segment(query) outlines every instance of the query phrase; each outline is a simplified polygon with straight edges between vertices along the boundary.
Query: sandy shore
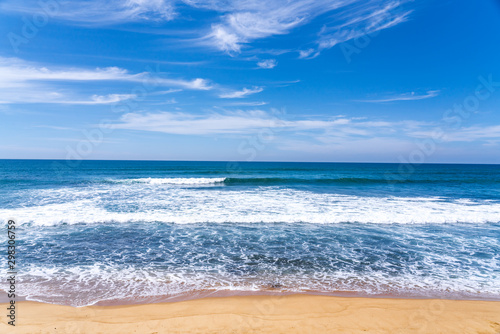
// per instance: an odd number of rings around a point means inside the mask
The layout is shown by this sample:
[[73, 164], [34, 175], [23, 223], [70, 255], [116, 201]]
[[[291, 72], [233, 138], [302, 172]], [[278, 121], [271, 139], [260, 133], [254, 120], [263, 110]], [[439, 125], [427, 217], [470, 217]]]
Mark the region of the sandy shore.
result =
[[500, 302], [405, 299], [353, 298], [304, 295], [292, 295], [290, 296], [256, 296], [209, 298], [170, 303], [116, 306], [94, 306], [78, 308], [24, 301], [17, 304], [17, 324], [15, 328], [7, 324], [5, 308], [8, 304], [1, 304], [3, 313], [0, 329], [0, 333], [181, 333], [361, 333], [500, 333]]

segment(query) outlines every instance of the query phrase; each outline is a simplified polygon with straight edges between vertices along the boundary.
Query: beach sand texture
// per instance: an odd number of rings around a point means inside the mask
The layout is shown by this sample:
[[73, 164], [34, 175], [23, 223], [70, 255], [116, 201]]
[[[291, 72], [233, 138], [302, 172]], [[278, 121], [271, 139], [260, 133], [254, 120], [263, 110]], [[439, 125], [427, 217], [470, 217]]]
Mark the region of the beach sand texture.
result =
[[[138, 305], [73, 307], [25, 301], [17, 303], [17, 314], [16, 327], [9, 326], [4, 315], [0, 326], [1, 333], [202, 333], [206, 334], [245, 333], [439, 333], [500, 333], [500, 301], [478, 301], [423, 299], [352, 298], [306, 295], [291, 295], [287, 296], [243, 296], [199, 299], [180, 302]], [[0, 304], [4, 310], [8, 304]]]

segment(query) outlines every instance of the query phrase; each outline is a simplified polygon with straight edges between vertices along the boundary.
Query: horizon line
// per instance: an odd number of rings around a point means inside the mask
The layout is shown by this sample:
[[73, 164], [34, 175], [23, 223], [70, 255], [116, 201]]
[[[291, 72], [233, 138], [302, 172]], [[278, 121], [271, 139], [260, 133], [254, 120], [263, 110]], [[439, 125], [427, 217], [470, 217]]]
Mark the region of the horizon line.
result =
[[142, 160], [138, 159], [82, 159], [78, 160], [64, 159], [40, 158], [0, 158], [0, 161], [22, 161], [26, 160], [33, 161], [69, 161], [73, 162], [78, 161], [82, 162], [87, 161], [91, 161], [95, 162], [99, 161], [106, 162], [114, 161], [119, 162], [200, 162], [241, 163], [305, 163], [344, 164], [392, 164], [397, 165], [401, 164], [420, 165], [500, 165], [500, 163], [485, 163], [463, 162], [428, 162], [424, 163], [384, 162], [372, 162], [368, 161], [364, 162], [342, 161], [282, 161], [278, 160], [268, 161], [250, 161], [228, 160], [173, 160], [151, 159]]

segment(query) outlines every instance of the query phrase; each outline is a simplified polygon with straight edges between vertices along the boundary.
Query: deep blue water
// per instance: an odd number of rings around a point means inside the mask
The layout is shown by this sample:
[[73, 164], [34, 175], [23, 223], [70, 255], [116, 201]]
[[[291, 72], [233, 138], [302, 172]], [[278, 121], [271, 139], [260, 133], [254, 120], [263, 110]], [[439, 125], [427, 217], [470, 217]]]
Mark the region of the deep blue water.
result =
[[[171, 162], [123, 161], [52, 161], [0, 160], [0, 219], [15, 218], [19, 223], [19, 291], [30, 299], [76, 305], [87, 305], [103, 300], [143, 297], [174, 296], [200, 290], [225, 291], [229, 290], [291, 292], [313, 291], [331, 293], [347, 292], [368, 295], [463, 298], [500, 298], [500, 165], [433, 165], [407, 166], [394, 164]], [[5, 244], [7, 233], [2, 233], [0, 241]]]

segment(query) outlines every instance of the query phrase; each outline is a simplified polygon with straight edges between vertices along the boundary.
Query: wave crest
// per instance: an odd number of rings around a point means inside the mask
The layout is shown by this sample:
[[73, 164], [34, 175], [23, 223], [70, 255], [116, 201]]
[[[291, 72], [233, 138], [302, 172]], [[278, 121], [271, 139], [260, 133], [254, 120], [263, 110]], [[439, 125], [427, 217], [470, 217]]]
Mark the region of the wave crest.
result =
[[214, 184], [223, 183], [227, 178], [138, 178], [136, 179], [131, 179], [113, 180], [112, 183], [143, 183], [155, 185], [199, 185]]

